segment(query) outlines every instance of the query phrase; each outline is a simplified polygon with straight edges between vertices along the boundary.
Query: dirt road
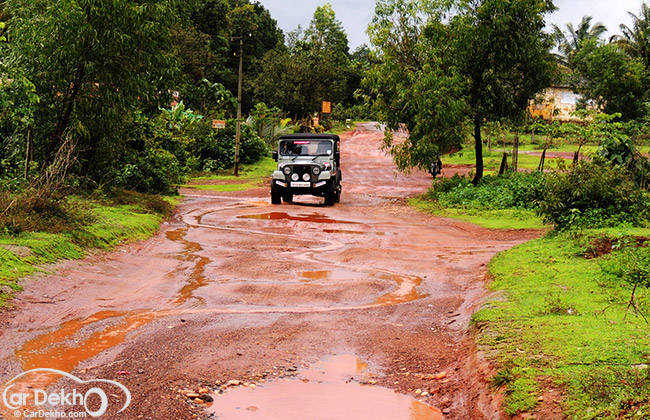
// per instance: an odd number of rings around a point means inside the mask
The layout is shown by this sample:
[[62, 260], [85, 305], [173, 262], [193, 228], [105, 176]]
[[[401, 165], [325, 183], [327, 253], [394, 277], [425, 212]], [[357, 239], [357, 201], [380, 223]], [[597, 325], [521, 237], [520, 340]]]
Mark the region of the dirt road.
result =
[[[485, 266], [495, 254], [539, 234], [535, 232], [497, 232], [420, 213], [404, 205], [404, 197], [425, 192], [431, 180], [425, 173], [397, 174], [389, 157], [379, 151], [381, 136], [371, 125], [364, 125], [342, 137], [344, 189], [341, 204], [331, 208], [321, 206], [321, 199], [299, 198], [293, 205], [270, 206], [267, 187], [244, 192], [228, 193], [185, 191], [187, 199], [155, 238], [107, 253], [57, 265], [52, 274], [24, 281], [25, 290], [15, 301], [16, 310], [0, 314], [0, 379], [2, 384], [24, 370], [50, 368], [71, 372], [82, 379], [101, 378], [119, 381], [132, 392], [132, 402], [126, 411], [106, 417], [131, 419], [220, 418], [271, 418], [263, 411], [264, 401], [250, 403], [267, 390], [289, 398], [298, 405], [297, 418], [329, 418], [326, 411], [367, 404], [364, 413], [387, 414], [386, 387], [443, 410], [447, 418], [494, 418], [497, 412], [479, 372], [485, 367], [477, 359], [467, 331], [470, 316], [485, 296]], [[208, 410], [178, 392], [208, 387], [211, 392], [232, 379], [248, 384], [245, 390], [234, 381], [224, 394], [213, 393], [214, 401]], [[55, 385], [57, 377], [42, 375], [31, 378], [28, 386], [44, 388]], [[412, 399], [404, 418], [434, 418], [418, 414]], [[309, 380], [314, 368], [330, 380]], [[301, 384], [317, 385], [314, 389], [301, 388]], [[359, 389], [349, 387], [361, 383], [369, 384]]]

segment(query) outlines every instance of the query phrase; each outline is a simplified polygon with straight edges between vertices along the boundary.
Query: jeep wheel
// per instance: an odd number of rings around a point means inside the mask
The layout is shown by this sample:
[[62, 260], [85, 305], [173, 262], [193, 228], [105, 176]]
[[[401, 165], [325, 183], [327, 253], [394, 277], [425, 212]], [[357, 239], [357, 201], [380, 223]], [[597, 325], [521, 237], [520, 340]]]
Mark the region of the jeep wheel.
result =
[[282, 198], [285, 203], [292, 203], [293, 201], [293, 194], [289, 192], [282, 194]]
[[337, 194], [337, 190], [333, 183], [330, 186], [329, 185], [325, 194], [325, 205], [328, 206], [332, 206], [337, 202], [336, 200]]
[[271, 187], [271, 201], [273, 205], [278, 205], [282, 203], [282, 197], [280, 191], [273, 187]]

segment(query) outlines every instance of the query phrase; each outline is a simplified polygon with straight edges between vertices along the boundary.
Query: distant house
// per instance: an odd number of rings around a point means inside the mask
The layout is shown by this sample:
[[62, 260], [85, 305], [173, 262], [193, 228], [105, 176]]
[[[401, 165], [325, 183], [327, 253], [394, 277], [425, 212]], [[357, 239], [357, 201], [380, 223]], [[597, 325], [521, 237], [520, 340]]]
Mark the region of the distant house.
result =
[[567, 86], [553, 86], [548, 88], [535, 100], [531, 100], [528, 111], [532, 117], [541, 118], [546, 121], [550, 122], [554, 121], [565, 122], [581, 122], [583, 119], [573, 114], [576, 111], [578, 102], [582, 99], [581, 95], [574, 92]]

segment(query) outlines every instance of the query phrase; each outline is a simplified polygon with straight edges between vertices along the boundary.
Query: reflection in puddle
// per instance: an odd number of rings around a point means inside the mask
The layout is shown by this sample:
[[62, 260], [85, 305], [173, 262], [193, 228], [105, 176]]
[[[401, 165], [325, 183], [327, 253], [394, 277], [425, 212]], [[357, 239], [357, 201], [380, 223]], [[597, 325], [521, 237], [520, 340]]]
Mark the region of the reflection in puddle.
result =
[[414, 276], [407, 276], [396, 274], [382, 274], [378, 277], [397, 282], [398, 288], [392, 292], [379, 297], [375, 302], [377, 305], [386, 306], [401, 304], [415, 301], [427, 297], [428, 295], [418, 292], [417, 287], [421, 285], [422, 281], [422, 278]]
[[[185, 252], [178, 258], [184, 261], [194, 261], [195, 263], [189, 276], [189, 281], [178, 293], [177, 298], [172, 302], [177, 305], [180, 305], [191, 299], [195, 299], [204, 304], [204, 299], [194, 296], [194, 292], [198, 289], [206, 286], [209, 282], [204, 274], [206, 266], [212, 262], [209, 258], [197, 255], [197, 253], [203, 250], [200, 244], [186, 240], [187, 228], [175, 230], [166, 232], [166, 237], [170, 240], [184, 244]], [[184, 271], [184, 267], [171, 273], [175, 275], [180, 272]]]
[[307, 271], [300, 273], [300, 276], [305, 279], [310, 281], [323, 280], [327, 279], [331, 277], [332, 272], [328, 270], [323, 270], [325, 271]]
[[367, 232], [348, 230], [347, 230], [327, 229], [322, 230], [326, 233], [333, 234], [348, 234], [359, 235], [364, 234]]
[[337, 220], [331, 219], [327, 216], [319, 213], [307, 214], [301, 214], [297, 216], [289, 215], [288, 213], [280, 212], [270, 212], [270, 213], [247, 215], [238, 216], [238, 218], [243, 219], [273, 220], [287, 220], [329, 224], [361, 224], [358, 222]]
[[398, 394], [387, 388], [368, 386], [350, 380], [359, 380], [369, 374], [367, 363], [351, 355], [334, 357], [321, 362], [312, 368], [299, 374], [297, 379], [281, 380], [252, 389], [243, 387], [232, 389], [223, 394], [214, 396], [215, 400], [209, 411], [221, 420], [233, 419], [242, 420], [251, 419], [280, 420], [297, 418], [338, 420], [357, 419], [390, 420], [439, 420], [443, 417], [439, 410], [404, 395]]
[[[71, 373], [80, 363], [124, 342], [128, 333], [139, 329], [161, 315], [153, 312], [144, 312], [128, 314], [108, 311], [103, 311], [83, 320], [74, 320], [66, 322], [57, 330], [51, 333], [45, 334], [29, 341], [19, 350], [15, 354], [22, 367], [23, 371], [45, 367]], [[36, 376], [30, 374], [28, 383], [17, 382], [19, 390], [21, 385], [41, 389], [46, 389], [60, 378], [59, 374], [40, 373]], [[76, 335], [80, 333], [83, 328], [101, 321], [120, 317], [124, 319], [91, 334], [85, 339], [75, 339]]]

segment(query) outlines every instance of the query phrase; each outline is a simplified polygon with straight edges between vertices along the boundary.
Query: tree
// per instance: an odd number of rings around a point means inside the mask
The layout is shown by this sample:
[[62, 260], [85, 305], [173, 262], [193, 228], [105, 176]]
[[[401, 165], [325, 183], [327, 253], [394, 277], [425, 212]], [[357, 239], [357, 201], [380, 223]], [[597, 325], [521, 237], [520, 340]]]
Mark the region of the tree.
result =
[[572, 64], [575, 69], [571, 79], [572, 88], [582, 94], [586, 100], [591, 100], [607, 114], [621, 113], [624, 120], [636, 119], [644, 114], [643, 104], [647, 97], [648, 76], [641, 58], [631, 58], [616, 44], [601, 44], [594, 40], [590, 40], [583, 43], [581, 50], [576, 53], [572, 60]]
[[245, 113], [253, 107], [254, 80], [259, 72], [263, 70], [259, 63], [266, 52], [283, 46], [284, 35], [267, 9], [257, 2], [252, 3], [247, 0], [196, 0], [188, 6], [190, 10], [188, 21], [175, 28], [175, 45], [183, 66], [183, 82], [179, 89], [187, 103], [206, 112], [216, 105], [207, 98], [202, 80], [206, 79], [213, 83], [220, 83], [232, 92], [236, 92], [238, 83], [239, 43], [232, 40], [236, 37], [244, 37], [244, 63], [243, 108]]
[[118, 0], [107, 2], [100, 0], [61, 0], [53, 3], [45, 0], [8, 0], [6, 4], [12, 17], [9, 33], [8, 59], [18, 67], [25, 69], [25, 77], [33, 82], [41, 101], [34, 114], [34, 135], [36, 150], [44, 162], [53, 159], [66, 133], [70, 133], [76, 140], [87, 172], [99, 177], [108, 172], [114, 156], [124, 142], [123, 131], [135, 108], [157, 109], [160, 104], [170, 103], [168, 92], [174, 81], [175, 60], [171, 53], [169, 30], [177, 21], [176, 11], [171, 1], [145, 0]]
[[[440, 22], [451, 4], [447, 1], [436, 4], [419, 1], [383, 0], [377, 3], [374, 17], [368, 32], [372, 43], [377, 49], [377, 62], [371, 68], [364, 81], [364, 85], [369, 89], [374, 111], [381, 122], [386, 124], [385, 147], [393, 156], [399, 169], [406, 170], [411, 167], [427, 168], [439, 155], [459, 148], [465, 136], [464, 123], [468, 110], [464, 95], [464, 80], [449, 60], [453, 53], [449, 40], [451, 36], [448, 26]], [[410, 135], [404, 142], [394, 142], [392, 131], [399, 129], [404, 124]]]
[[555, 9], [552, 0], [484, 0], [463, 4], [459, 15], [453, 18], [450, 24], [454, 39], [455, 59], [460, 71], [468, 79], [467, 101], [471, 108], [470, 115], [474, 130], [476, 161], [476, 173], [472, 183], [477, 184], [483, 176], [483, 163], [481, 129], [484, 122], [523, 117], [529, 101], [542, 90], [550, 85], [555, 67], [549, 51], [552, 43], [551, 37], [544, 32], [545, 23], [544, 16]]
[[[554, 9], [552, 1], [523, 0], [441, 1], [386, 0], [378, 2], [375, 18], [369, 29], [371, 40], [378, 49], [382, 63], [374, 68], [368, 82], [374, 89], [376, 109], [381, 119], [391, 129], [403, 122], [409, 130], [409, 140], [405, 143], [394, 145], [388, 135], [387, 142], [400, 167], [423, 166], [436, 157], [426, 153], [445, 153], [460, 145], [464, 138], [463, 128], [468, 123], [473, 127], [476, 153], [476, 173], [473, 182], [477, 184], [483, 175], [483, 163], [481, 129], [485, 122], [516, 118], [523, 115], [530, 99], [550, 84], [554, 67], [550, 53], [551, 38], [544, 33], [544, 15]], [[456, 11], [447, 24], [444, 19], [450, 10]]]
[[341, 22], [337, 19], [331, 4], [327, 4], [317, 7], [309, 26], [305, 32], [304, 36], [304, 40], [312, 49], [319, 50], [324, 49], [331, 53], [336, 57], [343, 58], [349, 54], [348, 38]]
[[632, 28], [623, 24], [619, 26], [623, 34], [613, 36], [611, 40], [617, 43], [632, 57], [637, 57], [642, 59], [645, 65], [646, 69], [650, 71], [650, 7], [644, 2], [641, 6], [641, 11], [639, 15], [629, 12], [629, 14], [633, 20]]
[[286, 48], [277, 48], [267, 53], [258, 64], [260, 71], [254, 81], [255, 89], [255, 100], [279, 107], [297, 119], [307, 117], [320, 109], [321, 101], [326, 100], [342, 103], [348, 98], [348, 72], [350, 68], [349, 50], [347, 38], [341, 23], [337, 20], [331, 5], [327, 4], [317, 8], [308, 29], [303, 32], [300, 27], [288, 35], [288, 44]]
[[566, 24], [566, 32], [556, 25], [552, 26], [554, 36], [561, 54], [559, 58], [562, 65], [569, 65], [573, 55], [581, 49], [583, 43], [588, 40], [598, 40], [607, 30], [606, 26], [599, 22], [593, 25], [591, 23], [594, 17], [588, 16], [584, 16], [576, 28], [572, 23]]

